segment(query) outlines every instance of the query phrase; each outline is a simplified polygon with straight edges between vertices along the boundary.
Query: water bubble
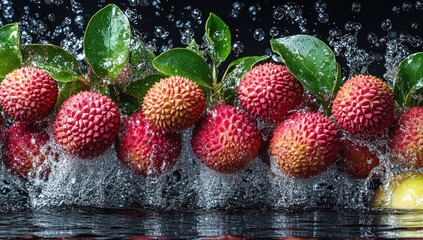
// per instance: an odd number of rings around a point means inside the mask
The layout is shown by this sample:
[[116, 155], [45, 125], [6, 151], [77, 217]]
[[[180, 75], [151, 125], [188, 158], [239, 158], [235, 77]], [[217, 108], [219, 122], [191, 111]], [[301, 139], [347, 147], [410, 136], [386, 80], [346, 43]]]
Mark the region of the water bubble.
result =
[[191, 13], [191, 17], [196, 20], [200, 20], [202, 15], [202, 14], [201, 10], [200, 10], [196, 8], [197, 9], [193, 9]]
[[257, 15], [258, 11], [258, 8], [254, 5], [253, 5], [249, 7], [248, 10], [250, 14], [254, 16]]
[[81, 14], [83, 12], [83, 8], [81, 4], [78, 2], [74, 0], [69, 2], [71, 2], [71, 8], [72, 12], [76, 13], [77, 14]]
[[423, 10], [423, 1], [416, 1], [415, 6], [416, 9], [419, 10]]
[[319, 13], [317, 18], [320, 23], [325, 23], [329, 22], [329, 14], [325, 13]]
[[382, 20], [381, 27], [384, 31], [388, 31], [391, 30], [392, 26], [392, 23], [390, 19], [385, 19], [383, 22]]
[[185, 25], [184, 24], [182, 20], [177, 20], [176, 23], [175, 22], [177, 28], [181, 28]]
[[232, 49], [232, 50], [236, 56], [239, 56], [244, 50], [244, 44], [242, 42], [238, 41], [237, 41], [233, 44]]
[[350, 31], [356, 31], [360, 30], [362, 26], [361, 23], [357, 22], [349, 21], [344, 25], [345, 30]]
[[419, 23], [417, 22], [413, 22], [411, 25], [412, 28], [417, 29], [419, 27]]
[[239, 11], [242, 9], [242, 4], [238, 2], [234, 2], [232, 5], [233, 9]]
[[396, 5], [392, 7], [392, 11], [395, 13], [399, 13], [401, 11], [401, 7], [398, 5]]
[[285, 11], [282, 9], [284, 8], [278, 7], [273, 11], [273, 18], [276, 20], [282, 20], [285, 15]]
[[50, 21], [54, 21], [55, 19], [55, 15], [53, 13], [49, 13], [51, 14], [48, 14], [47, 19]]
[[314, 6], [315, 11], [319, 13], [321, 13], [325, 12], [327, 7], [327, 3], [323, 1], [320, 0], [316, 2]]
[[376, 34], [371, 32], [367, 35], [367, 41], [370, 43], [375, 44], [378, 40], [378, 38]]
[[269, 32], [272, 37], [277, 37], [279, 35], [279, 31], [277, 27], [273, 26], [273, 28], [272, 26]]
[[154, 33], [156, 37], [164, 39], [168, 37], [169, 33], [169, 32], [165, 30], [162, 26], [156, 26], [154, 30]]
[[77, 28], [83, 29], [85, 22], [85, 20], [83, 16], [81, 15], [77, 15], [74, 20], [76, 25], [79, 27]]
[[165, 17], [169, 20], [167, 21], [174, 22], [175, 20], [175, 15], [171, 14], [169, 14]]
[[361, 11], [361, 4], [358, 2], [353, 2], [351, 6], [351, 10], [352, 12], [356, 12], [357, 13]]
[[258, 41], [262, 41], [265, 37], [265, 32], [260, 28], [259, 28], [255, 30], [253, 34], [254, 39]]
[[404, 2], [402, 5], [402, 9], [404, 12], [408, 12], [412, 10], [413, 6], [410, 2]]

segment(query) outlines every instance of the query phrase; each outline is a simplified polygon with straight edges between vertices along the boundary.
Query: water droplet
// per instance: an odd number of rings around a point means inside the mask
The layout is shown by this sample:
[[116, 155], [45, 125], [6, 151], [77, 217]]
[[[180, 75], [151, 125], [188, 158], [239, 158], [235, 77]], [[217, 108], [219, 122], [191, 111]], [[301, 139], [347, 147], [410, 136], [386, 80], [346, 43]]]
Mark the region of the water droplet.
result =
[[196, 20], [200, 20], [202, 15], [202, 14], [201, 10], [200, 10], [196, 8], [197, 9], [193, 9], [191, 13], [191, 17]]
[[351, 10], [352, 12], [356, 12], [357, 13], [361, 11], [361, 4], [358, 2], [353, 2], [351, 6]]
[[272, 37], [277, 37], [279, 35], [279, 31], [277, 27], [273, 26], [273, 28], [272, 26], [269, 32]]
[[255, 30], [253, 34], [254, 39], [258, 41], [262, 41], [265, 37], [265, 32], [260, 28], [259, 28]]
[[345, 22], [345, 27], [344, 25], [345, 30], [350, 31], [356, 31], [360, 30], [362, 26], [361, 23], [357, 22], [349, 21], [346, 24]]
[[168, 37], [169, 33], [169, 32], [165, 30], [162, 26], [156, 26], [154, 30], [154, 33], [156, 37], [164, 39]]
[[249, 7], [248, 10], [250, 14], [254, 16], [257, 15], [258, 10], [256, 6], [254, 5], [253, 5]]
[[401, 11], [401, 7], [398, 5], [396, 5], [392, 7], [392, 11], [395, 13], [399, 13]]
[[320, 0], [316, 2], [314, 7], [316, 11], [316, 12], [321, 13], [325, 12], [327, 7], [327, 6], [326, 2]]
[[317, 18], [320, 23], [325, 23], [329, 22], [329, 14], [325, 13], [319, 13]]
[[404, 2], [402, 5], [402, 9], [404, 12], [408, 12], [412, 10], [413, 6], [410, 2]]
[[367, 37], [368, 42], [374, 44], [378, 41], [378, 38], [376, 34], [371, 32], [370, 32]]
[[232, 5], [233, 9], [238, 11], [242, 9], [242, 4], [238, 2], [234, 2]]
[[381, 28], [385, 31], [387, 31], [391, 30], [392, 27], [392, 23], [390, 19], [388, 19], [384, 20], [381, 24]]
[[282, 20], [285, 15], [285, 14], [284, 10], [280, 7], [277, 7], [273, 12], [273, 18], [276, 20]]
[[54, 21], [55, 20], [55, 16], [52, 12], [51, 14], [48, 14], [47, 19], [50, 21]]
[[417, 29], [419, 27], [419, 23], [417, 22], [413, 22], [411, 25], [412, 28]]
[[237, 41], [233, 44], [232, 49], [232, 50], [237, 57], [244, 51], [244, 44], [242, 42], [238, 41]]
[[419, 10], [423, 10], [423, 1], [416, 1], [415, 6], [416, 9]]

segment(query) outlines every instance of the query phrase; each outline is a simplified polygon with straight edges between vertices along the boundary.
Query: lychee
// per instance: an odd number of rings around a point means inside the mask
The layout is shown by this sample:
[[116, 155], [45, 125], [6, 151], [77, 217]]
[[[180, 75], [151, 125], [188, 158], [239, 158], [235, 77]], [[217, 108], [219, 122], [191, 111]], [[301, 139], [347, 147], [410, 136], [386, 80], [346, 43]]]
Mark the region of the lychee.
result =
[[423, 106], [417, 106], [419, 107], [414, 107], [406, 111], [400, 118], [393, 132], [391, 140], [391, 146], [392, 152], [396, 161], [402, 165], [412, 168], [418, 168], [423, 167]]
[[394, 112], [394, 93], [387, 85], [387, 84], [377, 77], [369, 75], [357, 75], [347, 80], [338, 92], [332, 106], [332, 110], [333, 116], [342, 128], [352, 134], [372, 134], [380, 132], [389, 127], [393, 120]]
[[153, 85], [149, 90], [145, 96], [143, 102], [142, 110], [148, 122], [153, 125], [156, 129], [168, 132], [174, 131], [179, 132], [193, 125], [198, 119], [205, 109], [205, 97], [203, 92], [199, 87], [199, 85], [186, 78], [177, 76], [173, 76], [161, 80]]
[[114, 142], [119, 131], [120, 121], [120, 114], [118, 109], [114, 103], [109, 98], [98, 93], [93, 92], [83, 91], [71, 97], [65, 101], [58, 112], [53, 126], [54, 130], [54, 137], [57, 143], [61, 145], [64, 150], [81, 158], [92, 158], [100, 155], [106, 151]]
[[288, 112], [294, 109], [301, 103], [303, 95], [303, 88], [301, 84], [289, 71], [285, 66], [272, 63], [267, 63], [255, 67], [248, 72], [241, 81], [238, 90], [238, 98], [242, 107], [250, 114], [254, 117], [263, 121], [272, 122], [279, 122], [285, 118]]
[[317, 112], [309, 112], [303, 113], [299, 112], [293, 114], [277, 126], [273, 134], [270, 144], [270, 154], [284, 174], [300, 178], [308, 178], [319, 174], [327, 169], [332, 165], [336, 158], [338, 153], [340, 143], [339, 132], [335, 123], [329, 118]]
[[49, 136], [41, 126], [35, 125], [28, 125], [24, 122], [15, 122], [6, 132], [5, 142], [3, 146], [4, 161], [5, 165], [13, 174], [26, 177], [30, 174], [34, 174], [38, 172], [42, 173], [41, 165], [43, 164], [48, 154], [48, 148], [44, 148], [49, 138]]
[[167, 171], [173, 167], [177, 160], [182, 150], [181, 136], [177, 133], [165, 133], [156, 129], [147, 122], [142, 112], [140, 111], [135, 113], [131, 116], [124, 119], [121, 133], [116, 144], [116, 149], [118, 157], [122, 162], [132, 168], [136, 174], [147, 176], [157, 176]]
[[260, 146], [261, 138], [259, 130], [253, 120], [244, 112], [232, 106], [226, 105], [221, 105], [209, 111], [203, 118], [201, 118], [192, 135], [191, 143], [194, 154], [208, 167], [218, 172], [225, 173], [233, 173], [239, 171], [245, 167], [257, 156]]
[[17, 69], [5, 76], [3, 81], [0, 86], [0, 104], [4, 111], [16, 121], [22, 121], [33, 122], [45, 118], [53, 108], [56, 102], [58, 94], [58, 86], [56, 81], [44, 70], [33, 67], [22, 67], [24, 68]]
[[337, 169], [342, 172], [353, 178], [359, 179], [367, 177], [370, 173], [372, 169], [379, 165], [379, 159], [375, 153], [370, 151], [369, 148], [363, 145], [355, 143], [349, 140], [342, 140], [341, 145], [340, 157], [336, 163]]

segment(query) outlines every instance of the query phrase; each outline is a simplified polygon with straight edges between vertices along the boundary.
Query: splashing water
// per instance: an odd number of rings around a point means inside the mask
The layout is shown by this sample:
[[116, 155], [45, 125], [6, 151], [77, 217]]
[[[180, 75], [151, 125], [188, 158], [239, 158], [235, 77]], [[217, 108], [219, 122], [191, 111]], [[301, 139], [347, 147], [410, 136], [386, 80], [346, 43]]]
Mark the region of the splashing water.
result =
[[[78, 159], [63, 153], [51, 139], [48, 144], [53, 150], [61, 153], [57, 162], [52, 155], [47, 160], [52, 170], [48, 179], [33, 178], [26, 182], [10, 174], [1, 163], [0, 190], [0, 206], [5, 209], [40, 208], [47, 206], [78, 205], [105, 207], [138, 207], [150, 209], [176, 210], [181, 209], [226, 209], [268, 207], [277, 209], [292, 208], [343, 207], [355, 209], [367, 207], [369, 199], [373, 192], [371, 185], [372, 178], [382, 169], [389, 169], [389, 156], [384, 152], [376, 153], [382, 163], [380, 168], [375, 170], [367, 180], [354, 180], [338, 172], [333, 168], [316, 177], [306, 180], [299, 180], [282, 175], [273, 162], [269, 168], [258, 157], [242, 172], [231, 175], [222, 175], [207, 169], [192, 153], [190, 147], [191, 129], [184, 133], [183, 152], [175, 167], [167, 174], [157, 178], [145, 178], [135, 175], [117, 159], [113, 148], [98, 158], [87, 161]], [[269, 37], [277, 37], [300, 33], [318, 35], [332, 47], [336, 56], [343, 62], [344, 79], [358, 73], [371, 73], [371, 67], [375, 64], [385, 65], [383, 76], [391, 85], [399, 62], [412, 52], [422, 49], [423, 41], [418, 34], [397, 31], [395, 19], [385, 18], [378, 23], [378, 29], [367, 30], [365, 23], [354, 18], [334, 26], [330, 13], [331, 4], [320, 0], [312, 3], [313, 14], [306, 17], [304, 7], [293, 2], [272, 6], [270, 11], [259, 4], [249, 4], [244, 1], [233, 1], [223, 17], [235, 22], [244, 15], [252, 22], [263, 25], [251, 27], [246, 35], [238, 28], [233, 29], [232, 51], [236, 57], [241, 57], [251, 48], [264, 44]], [[86, 6], [83, 1], [45, 0], [33, 0], [22, 6], [22, 14], [17, 16], [14, 10], [17, 2], [9, 0], [0, 0], [1, 15], [0, 26], [18, 20], [20, 25], [22, 44], [43, 43], [56, 43], [82, 60], [84, 56], [82, 31], [88, 22]], [[128, 0], [121, 4], [125, 13], [134, 26], [142, 25], [143, 21], [155, 17], [164, 19], [163, 24], [151, 26], [150, 31], [140, 30], [142, 37], [157, 54], [178, 45], [187, 46], [193, 39], [203, 41], [197, 32], [203, 29], [207, 11], [199, 7], [189, 5], [175, 11], [175, 6], [167, 8], [162, 7], [161, 1], [141, 0]], [[423, 1], [392, 6], [392, 13], [423, 11]], [[38, 13], [40, 7], [45, 5], [69, 8], [69, 14], [62, 16], [55, 12]], [[353, 14], [361, 14], [366, 8], [358, 2], [353, 2], [347, 9]], [[281, 59], [268, 48], [254, 55], [267, 54], [277, 61]], [[235, 90], [240, 80], [232, 78], [231, 86], [223, 86]], [[316, 26], [323, 26], [326, 32], [319, 33], [312, 29]], [[409, 26], [418, 30], [422, 27], [419, 22], [413, 22]], [[264, 14], [269, 14], [271, 19], [265, 23], [260, 21]], [[381, 145], [386, 144], [387, 135], [375, 142]], [[106, 5], [105, 1], [97, 1], [99, 7]], [[370, 47], [361, 44], [363, 38]], [[201, 42], [203, 48], [208, 44]]]

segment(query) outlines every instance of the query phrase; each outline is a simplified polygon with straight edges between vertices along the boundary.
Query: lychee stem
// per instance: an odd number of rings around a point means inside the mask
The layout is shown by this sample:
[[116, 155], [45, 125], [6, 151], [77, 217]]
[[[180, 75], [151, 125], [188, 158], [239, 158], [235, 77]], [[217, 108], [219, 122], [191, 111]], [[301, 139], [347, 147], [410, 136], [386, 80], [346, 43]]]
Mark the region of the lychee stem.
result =
[[89, 89], [90, 91], [91, 87], [85, 79], [81, 77], [79, 77], [75, 80], [77, 81], [83, 85], [88, 91]]

